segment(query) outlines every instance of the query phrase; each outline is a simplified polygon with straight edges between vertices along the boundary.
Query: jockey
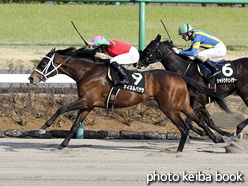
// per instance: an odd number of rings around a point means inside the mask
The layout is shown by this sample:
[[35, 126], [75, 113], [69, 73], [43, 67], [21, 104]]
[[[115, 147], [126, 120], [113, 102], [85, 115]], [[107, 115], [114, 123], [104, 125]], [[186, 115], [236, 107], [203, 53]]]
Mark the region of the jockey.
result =
[[[179, 34], [186, 42], [190, 40], [192, 41], [192, 44], [190, 48], [186, 50], [179, 51], [177, 48], [173, 48], [173, 51], [177, 54], [179, 54], [187, 56], [192, 56], [200, 60], [205, 66], [209, 68], [211, 72], [211, 76], [209, 78], [221, 73], [221, 72], [209, 58], [214, 58], [223, 57], [226, 53], [226, 47], [222, 41], [219, 38], [212, 34], [199, 30], [193, 30], [192, 26], [188, 24], [182, 24], [179, 28], [178, 33], [179, 31]], [[200, 47], [207, 49], [199, 52], [198, 51]]]
[[128, 84], [129, 80], [125, 71], [121, 65], [127, 65], [137, 63], [139, 59], [139, 53], [137, 49], [131, 45], [120, 41], [114, 40], [107, 40], [102, 36], [98, 35], [93, 38], [91, 43], [86, 42], [88, 46], [92, 46], [92, 47], [95, 51], [109, 54], [112, 58], [110, 59], [110, 63], [115, 70], [119, 76], [120, 80], [118, 78], [114, 83], [114, 85], [123, 84]]

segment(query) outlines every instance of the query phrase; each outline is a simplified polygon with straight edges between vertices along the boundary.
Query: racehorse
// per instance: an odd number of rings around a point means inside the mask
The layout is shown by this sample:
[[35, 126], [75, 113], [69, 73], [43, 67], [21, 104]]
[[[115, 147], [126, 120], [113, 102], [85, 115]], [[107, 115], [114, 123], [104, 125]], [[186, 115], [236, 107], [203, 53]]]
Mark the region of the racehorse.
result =
[[[110, 89], [114, 85], [107, 77], [107, 71], [110, 63], [94, 62], [93, 57], [89, 55], [80, 56], [76, 49], [71, 48], [63, 50], [58, 50], [52, 49], [39, 63], [36, 68], [29, 77], [30, 83], [34, 85], [42, 81], [46, 81], [47, 78], [54, 76], [59, 73], [67, 75], [76, 81], [79, 99], [67, 105], [61, 107], [56, 112], [39, 130], [41, 133], [45, 133], [45, 129], [51, 126], [59, 115], [74, 110], [79, 110], [77, 117], [71, 128], [69, 133], [61, 144], [59, 148], [62, 148], [68, 146], [70, 140], [88, 114], [96, 107], [106, 108], [106, 102]], [[150, 71], [144, 71], [145, 79], [145, 93], [141, 94], [124, 90], [120, 90], [118, 95], [114, 104], [115, 108], [120, 108], [132, 106], [148, 100], [153, 99], [157, 102], [160, 109], [176, 126], [179, 130], [181, 134], [181, 138], [177, 150], [181, 152], [183, 150], [189, 130], [189, 126], [184, 122], [180, 115], [181, 112], [198, 124], [210, 137], [215, 143], [223, 142], [222, 137], [214, 134], [201, 120], [194, 112], [190, 105], [190, 98], [187, 85], [195, 91], [200, 91], [210, 96], [224, 109], [228, 111], [228, 109], [223, 100], [218, 94], [211, 90], [186, 77], [182, 78], [180, 75], [162, 70], [154, 70]]]
[[[208, 82], [205, 78], [198, 73], [197, 64], [197, 60], [192, 61], [189, 57], [175, 54], [172, 50], [173, 46], [174, 46], [172, 42], [166, 41], [160, 42], [162, 36], [158, 35], [154, 40], [150, 42], [147, 46], [141, 53], [141, 59], [138, 63], [139, 68], [143, 66], [147, 67], [150, 64], [160, 61], [166, 70], [180, 74], [183, 74], [195, 80], [201, 84], [207, 86]], [[224, 97], [230, 96], [234, 91], [239, 95], [248, 107], [248, 84], [247, 80], [248, 76], [248, 58], [241, 58], [233, 61], [232, 62], [235, 66], [237, 70], [237, 83], [229, 84], [218, 84], [216, 87], [216, 91]], [[192, 92], [191, 95], [191, 105], [195, 112], [199, 114], [204, 118], [206, 123], [213, 129], [223, 135], [230, 136], [231, 134], [218, 128], [214, 123], [212, 119], [205, 106], [208, 102], [207, 97], [202, 94]], [[236, 134], [240, 134], [243, 129], [248, 123], [248, 118], [241, 123], [237, 125], [237, 129]], [[187, 120], [185, 121], [188, 123], [191, 121]]]

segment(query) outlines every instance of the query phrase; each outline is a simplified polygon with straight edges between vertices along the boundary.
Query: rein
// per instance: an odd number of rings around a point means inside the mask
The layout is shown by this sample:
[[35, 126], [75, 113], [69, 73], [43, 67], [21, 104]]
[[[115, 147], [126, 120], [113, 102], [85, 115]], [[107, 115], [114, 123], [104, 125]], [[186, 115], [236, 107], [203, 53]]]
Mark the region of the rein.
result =
[[183, 75], [187, 76], [186, 75], [186, 74], [190, 66], [191, 66], [192, 61], [191, 59]]
[[[157, 54], [155, 53], [156, 51], [156, 50], [161, 54], [162, 54], [161, 50], [157, 49], [160, 44], [160, 43], [159, 41], [156, 45], [154, 42], [155, 46], [155, 47], [152, 51], [149, 57], [151, 58], [153, 53]], [[161, 61], [162, 60], [172, 53], [174, 51], [171, 51], [169, 52], [160, 58], [157, 59], [152, 61], [151, 60], [149, 61], [153, 62], [157, 60]]]
[[[183, 75], [186, 75], [187, 72], [190, 66], [191, 66], [192, 60], [190, 60], [188, 65], [186, 69], [187, 70], [185, 70]], [[165, 58], [170, 54], [173, 52], [171, 51], [168, 53], [160, 59], [158, 60], [161, 60]], [[159, 50], [158, 49], [158, 51], [159, 51]], [[161, 51], [160, 50], [160, 52], [161, 52]]]
[[164, 59], [165, 58], [173, 52], [171, 51], [166, 54], [166, 55], [159, 59], [160, 60]]
[[[58, 68], [60, 67], [66, 62], [70, 59], [75, 52], [76, 51], [74, 51], [71, 56], [67, 57], [62, 63], [60, 63], [56, 68], [54, 60], [55, 54], [55, 52], [52, 56], [52, 57], [45, 56], [44, 58], [50, 59], [49, 60], [49, 61], [46, 66], [43, 70], [44, 71], [40, 71], [36, 69], [33, 71], [35, 71], [40, 74], [45, 78], [43, 81], [44, 83], [48, 78], [48, 76], [56, 71], [56, 74], [55, 75], [59, 74], [58, 73]], [[52, 70], [48, 72], [48, 71], [51, 66], [54, 68]]]

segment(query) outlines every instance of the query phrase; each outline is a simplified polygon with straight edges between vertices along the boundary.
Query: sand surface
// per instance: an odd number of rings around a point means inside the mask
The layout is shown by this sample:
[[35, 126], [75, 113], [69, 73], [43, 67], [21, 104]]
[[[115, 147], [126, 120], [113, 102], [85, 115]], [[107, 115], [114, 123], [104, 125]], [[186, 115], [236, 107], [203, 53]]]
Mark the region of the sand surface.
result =
[[[174, 179], [180, 177], [179, 181], [169, 182], [157, 181], [150, 185], [171, 185], [171, 183], [178, 185], [202, 185], [202, 182], [198, 181], [192, 182], [188, 176], [183, 176], [183, 172], [195, 175], [195, 179], [200, 179], [196, 175], [203, 174], [207, 177], [212, 179], [212, 181], [204, 181], [205, 185], [247, 185], [248, 179], [248, 157], [246, 153], [233, 154], [225, 153], [225, 148], [214, 147], [212, 142], [208, 141], [198, 141], [188, 140], [183, 153], [175, 153], [179, 141], [173, 141], [167, 140], [163, 141], [151, 140], [114, 140], [72, 139], [68, 147], [62, 150], [57, 150], [57, 146], [63, 141], [60, 139], [13, 139], [7, 138], [0, 141], [0, 159], [1, 163], [0, 170], [0, 185], [13, 185], [24, 186], [43, 185], [41, 186], [57, 185], [61, 186], [66, 185], [109, 186], [110, 185], [147, 185], [147, 178], [153, 180], [154, 171], [158, 174], [157, 179], [165, 180], [165, 175], [170, 173], [174, 175]], [[232, 180], [237, 173], [240, 177], [236, 177], [236, 179], [240, 178], [245, 182], [216, 182], [216, 171], [222, 175], [232, 175]]]
[[[223, 147], [216, 146], [210, 141], [198, 141], [188, 140], [183, 153], [175, 153], [178, 145], [178, 141], [140, 140], [116, 140], [72, 139], [68, 147], [62, 150], [57, 150], [58, 145], [62, 142], [63, 139], [32, 139], [2, 138], [0, 141], [0, 185], [9, 186], [52, 186], [56, 185], [60, 186], [83, 185], [91, 186], [132, 185], [132, 186], [147, 185], [147, 178], [151, 179], [157, 172], [156, 182], [151, 183], [151, 185], [238, 185], [248, 185], [248, 157], [247, 152], [239, 153], [226, 153]], [[45, 54], [22, 51], [11, 49], [0, 49], [0, 68], [33, 68], [34, 64], [30, 60], [41, 59]], [[243, 182], [216, 182], [216, 172], [224, 176], [237, 180], [241, 175]], [[233, 59], [248, 56], [246, 52], [229, 52], [225, 59]], [[180, 181], [164, 182], [169, 173], [173, 174], [175, 179], [179, 177]], [[202, 183], [197, 176], [202, 174], [211, 179]], [[193, 176], [195, 181], [189, 180], [189, 174]], [[108, 122], [108, 127], [102, 128], [105, 130], [111, 130]], [[241, 112], [246, 115], [245, 109], [245, 105]], [[137, 129], [137, 125], [132, 125], [133, 127]], [[9, 125], [5, 120], [4, 125]], [[98, 130], [100, 130], [99, 126], [95, 125]], [[183, 172], [188, 176], [183, 177]], [[243, 103], [239, 101], [235, 104]]]

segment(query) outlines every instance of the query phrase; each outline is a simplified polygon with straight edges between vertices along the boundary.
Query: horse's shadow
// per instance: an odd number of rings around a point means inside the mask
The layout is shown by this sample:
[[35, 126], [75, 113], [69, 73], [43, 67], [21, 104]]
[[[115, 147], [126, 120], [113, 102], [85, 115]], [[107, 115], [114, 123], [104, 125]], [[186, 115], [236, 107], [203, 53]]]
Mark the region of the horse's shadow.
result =
[[5, 151], [14, 152], [19, 152], [17, 151], [26, 149], [29, 150], [34, 149], [34, 150], [51, 151], [55, 151], [56, 146], [59, 146], [55, 144], [54, 144], [34, 143], [30, 142], [0, 142], [0, 149], [2, 145]]
[[[153, 151], [160, 151], [164, 149], [163, 144], [157, 143], [159, 144], [132, 145], [130, 145], [130, 139], [128, 145], [120, 145], [116, 144], [116, 145], [111, 144], [107, 145], [97, 144], [89, 144], [89, 142], [85, 143], [82, 140], [82, 145], [80, 144], [71, 144], [67, 147], [62, 149], [58, 148], [60, 147], [57, 143], [53, 143], [49, 144], [40, 142], [41, 143], [33, 142], [11, 142], [7, 141], [3, 142], [0, 142], [0, 148], [4, 149], [5, 151], [12, 152], [17, 152], [21, 150], [25, 150], [25, 149], [29, 150], [50, 151], [50, 152], [55, 151], [61, 151], [66, 150], [83, 149], [87, 148], [92, 149], [104, 150], [129, 151], [148, 151], [146, 150]], [[118, 140], [114, 141], [110, 141], [118, 144]], [[124, 142], [123, 140], [119, 140], [119, 142]], [[174, 146], [174, 147], [176, 151], [176, 147]]]
[[[82, 144], [71, 144], [67, 147], [62, 149], [58, 148], [60, 147], [57, 141], [49, 144], [45, 143], [42, 143], [42, 139], [41, 142], [28, 142], [30, 141], [24, 142], [14, 142], [4, 141], [0, 142], [0, 149], [10, 152], [18, 152], [25, 149], [29, 150], [33, 150], [49, 152], [59, 151], [58, 152], [71, 151], [83, 149], [83, 150], [87, 149], [91, 149], [111, 151], [128, 151], [132, 152], [137, 151], [147, 152], [170, 153], [176, 153], [177, 145], [176, 147], [177, 140], [157, 141], [144, 141], [140, 144], [135, 144], [135, 140], [111, 140], [111, 144], [94, 144], [94, 142], [90, 143], [89, 141], [85, 142], [82, 139]], [[191, 149], [193, 151], [197, 152], [201, 152], [213, 154], [224, 154], [228, 152], [218, 150], [221, 146], [210, 144], [205, 144], [205, 145]], [[108, 142], [108, 140], [100, 140], [104, 141]], [[127, 142], [127, 144], [123, 144], [123, 142]], [[189, 146], [190, 142], [189, 140], [188, 144]], [[227, 146], [223, 146], [224, 149]], [[193, 145], [195, 144], [190, 144]]]

